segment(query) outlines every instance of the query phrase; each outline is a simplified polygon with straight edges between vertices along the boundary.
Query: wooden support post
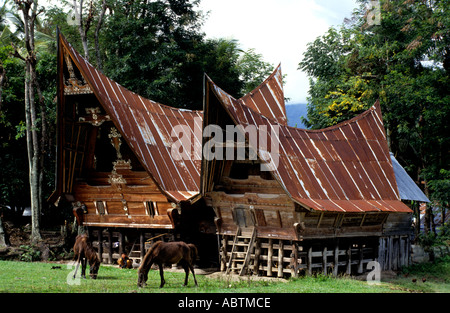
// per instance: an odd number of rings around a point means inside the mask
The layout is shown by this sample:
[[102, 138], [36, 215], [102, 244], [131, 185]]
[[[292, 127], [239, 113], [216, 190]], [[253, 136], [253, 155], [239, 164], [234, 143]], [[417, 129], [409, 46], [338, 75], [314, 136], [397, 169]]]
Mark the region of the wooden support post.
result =
[[399, 251], [399, 241], [398, 236], [392, 236], [392, 240], [393, 244], [392, 245], [393, 249], [392, 256], [392, 262], [391, 264], [394, 271], [398, 269]]
[[307, 273], [308, 275], [312, 275], [312, 247], [309, 247], [307, 255]]
[[277, 276], [280, 278], [283, 277], [283, 266], [284, 268], [283, 259], [284, 253], [283, 246], [283, 242], [280, 238], [279, 242], [278, 255], [278, 272]]
[[339, 248], [338, 241], [335, 242], [334, 256], [334, 260], [333, 275], [336, 277], [338, 273], [338, 269], [339, 253]]
[[103, 244], [102, 229], [98, 229], [97, 233], [98, 241], [98, 254], [99, 258], [103, 263]]
[[410, 236], [408, 235], [406, 239], [406, 262], [405, 266], [409, 266], [410, 264], [410, 257], [411, 245]]
[[225, 271], [226, 270], [227, 258], [227, 250], [228, 244], [227, 246], [228, 237], [229, 236], [225, 235], [223, 237], [222, 235], [221, 259], [220, 269], [221, 271]]
[[347, 274], [351, 274], [351, 270], [352, 256], [352, 245], [350, 242], [347, 252], [347, 268], [346, 272]]
[[359, 246], [359, 257], [358, 272], [359, 274], [363, 273], [363, 245], [360, 241]]
[[404, 266], [405, 262], [404, 260], [405, 258], [405, 240], [401, 237], [399, 237], [399, 266], [400, 268]]
[[113, 264], [113, 247], [112, 236], [112, 232], [109, 228], [107, 233], [108, 239], [108, 262], [109, 264]]
[[388, 249], [387, 253], [388, 257], [387, 264], [387, 270], [392, 270], [392, 259], [393, 251], [392, 253], [393, 247], [393, 243], [392, 236], [389, 236], [387, 240], [387, 245]]
[[120, 258], [122, 253], [125, 253], [124, 248], [124, 240], [123, 236], [124, 238], [122, 231], [119, 231], [119, 238], [118, 236], [119, 242], [119, 252]]
[[261, 248], [261, 244], [259, 239], [256, 239], [255, 246], [255, 256], [253, 268], [253, 273], [256, 275], [258, 275], [260, 262]]
[[273, 248], [273, 239], [269, 239], [268, 242], [268, 246], [267, 263], [267, 276], [272, 276], [272, 266]]
[[140, 257], [142, 261], [145, 255], [145, 236], [143, 231], [141, 231], [139, 232], [140, 244]]
[[297, 278], [298, 276], [298, 246], [297, 242], [293, 242], [292, 246], [291, 263], [291, 276]]
[[323, 249], [322, 254], [323, 273], [325, 275], [327, 275], [327, 248], [326, 245]]
[[377, 260], [380, 265], [380, 270], [384, 270], [384, 241], [383, 237], [380, 237], [379, 240], [378, 247], [378, 251]]
[[404, 250], [403, 254], [404, 252], [403, 262], [403, 266], [407, 266], [408, 264], [408, 259], [409, 253], [408, 246], [409, 236], [405, 236], [403, 240], [404, 240]]

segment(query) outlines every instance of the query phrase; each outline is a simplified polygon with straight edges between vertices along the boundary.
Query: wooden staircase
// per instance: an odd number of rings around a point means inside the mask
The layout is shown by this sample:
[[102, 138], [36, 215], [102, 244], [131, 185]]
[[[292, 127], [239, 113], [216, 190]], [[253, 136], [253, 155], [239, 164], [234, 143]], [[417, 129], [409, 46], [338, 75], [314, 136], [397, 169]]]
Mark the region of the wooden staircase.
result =
[[251, 236], [247, 233], [243, 233], [239, 226], [234, 237], [233, 243], [231, 251], [226, 255], [230, 255], [229, 256], [226, 273], [228, 274], [232, 271], [238, 271], [240, 276], [246, 275], [249, 265], [252, 253], [254, 249], [254, 245], [256, 241], [256, 228], [252, 229]]
[[133, 264], [140, 264], [141, 260], [142, 262], [141, 249], [140, 244], [135, 240], [129, 253], [128, 256], [133, 262]]

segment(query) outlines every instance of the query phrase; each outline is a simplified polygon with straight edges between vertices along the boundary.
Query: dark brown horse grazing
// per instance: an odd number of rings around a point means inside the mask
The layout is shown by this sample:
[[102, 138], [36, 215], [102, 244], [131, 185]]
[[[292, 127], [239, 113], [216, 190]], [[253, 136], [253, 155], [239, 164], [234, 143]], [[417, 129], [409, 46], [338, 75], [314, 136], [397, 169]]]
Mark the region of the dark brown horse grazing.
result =
[[98, 272], [100, 265], [100, 260], [97, 255], [97, 254], [93, 248], [91, 242], [86, 234], [82, 234], [77, 236], [73, 249], [74, 253], [74, 261], [77, 257], [77, 263], [74, 275], [74, 279], [78, 268], [81, 261], [82, 266], [82, 270], [81, 277], [86, 278], [85, 274], [86, 270], [87, 261], [89, 261], [90, 269], [90, 276], [93, 280], [97, 278]]
[[145, 286], [148, 279], [148, 273], [153, 263], [158, 264], [160, 273], [161, 280], [160, 289], [164, 286], [165, 282], [164, 278], [163, 269], [163, 264], [180, 264], [186, 272], [185, 281], [183, 286], [187, 286], [188, 280], [189, 270], [192, 272], [196, 286], [198, 286], [193, 267], [195, 261], [197, 256], [197, 248], [192, 244], [187, 244], [183, 242], [166, 242], [158, 241], [148, 250], [142, 261], [138, 271], [138, 287]]

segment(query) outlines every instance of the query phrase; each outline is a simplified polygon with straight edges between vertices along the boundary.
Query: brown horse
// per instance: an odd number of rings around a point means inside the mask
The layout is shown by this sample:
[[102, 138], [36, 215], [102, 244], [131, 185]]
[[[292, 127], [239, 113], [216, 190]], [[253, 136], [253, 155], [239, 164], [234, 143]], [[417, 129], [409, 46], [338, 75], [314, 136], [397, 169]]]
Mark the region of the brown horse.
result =
[[74, 275], [74, 279], [78, 268], [81, 261], [82, 266], [82, 270], [81, 277], [86, 278], [85, 274], [86, 270], [87, 261], [89, 261], [90, 269], [90, 276], [93, 280], [97, 278], [98, 272], [100, 265], [100, 260], [92, 246], [91, 242], [86, 234], [82, 234], [77, 236], [73, 249], [74, 253], [74, 261], [77, 257], [77, 263]]
[[148, 279], [148, 273], [153, 263], [158, 264], [160, 273], [161, 281], [160, 288], [162, 288], [165, 283], [163, 269], [163, 264], [180, 264], [186, 272], [185, 281], [183, 286], [187, 286], [188, 280], [189, 270], [192, 272], [196, 286], [198, 286], [193, 267], [195, 261], [197, 256], [197, 248], [192, 244], [187, 244], [183, 242], [166, 242], [158, 241], [148, 250], [142, 261], [138, 271], [138, 287], [145, 286]]

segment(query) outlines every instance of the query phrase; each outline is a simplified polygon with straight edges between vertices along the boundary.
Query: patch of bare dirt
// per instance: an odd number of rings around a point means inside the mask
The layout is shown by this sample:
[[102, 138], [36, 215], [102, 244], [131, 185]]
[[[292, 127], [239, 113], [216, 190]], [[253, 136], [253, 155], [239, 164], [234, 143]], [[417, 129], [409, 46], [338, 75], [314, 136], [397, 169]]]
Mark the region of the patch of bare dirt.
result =
[[267, 281], [285, 282], [289, 281], [283, 278], [271, 277], [252, 275], [239, 276], [238, 274], [226, 274], [226, 272], [221, 272], [217, 271], [210, 274], [207, 274], [207, 276], [213, 278], [226, 280], [231, 281], [244, 281], [242, 280], [249, 281], [247, 280], [254, 281]]

